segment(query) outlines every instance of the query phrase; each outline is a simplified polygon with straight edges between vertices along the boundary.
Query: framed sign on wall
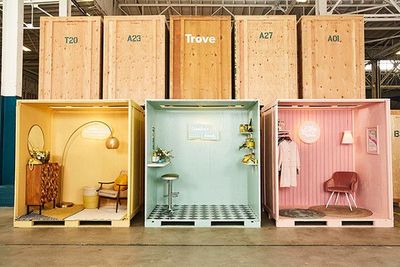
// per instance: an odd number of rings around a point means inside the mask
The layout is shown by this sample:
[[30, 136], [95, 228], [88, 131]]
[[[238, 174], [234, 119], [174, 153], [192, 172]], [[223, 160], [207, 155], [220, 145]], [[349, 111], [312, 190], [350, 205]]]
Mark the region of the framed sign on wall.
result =
[[372, 154], [379, 154], [379, 149], [378, 134], [379, 130], [377, 125], [376, 127], [368, 127], [366, 130], [367, 139], [366, 137], [367, 142], [367, 153]]

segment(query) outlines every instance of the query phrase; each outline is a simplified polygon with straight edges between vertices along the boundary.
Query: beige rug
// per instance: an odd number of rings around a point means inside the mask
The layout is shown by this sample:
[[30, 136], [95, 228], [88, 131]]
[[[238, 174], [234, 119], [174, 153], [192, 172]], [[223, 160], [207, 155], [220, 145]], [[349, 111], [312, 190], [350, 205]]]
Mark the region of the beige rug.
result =
[[126, 216], [127, 212], [126, 206], [124, 207], [119, 208], [117, 214], [115, 211], [115, 206], [105, 206], [107, 207], [102, 207], [99, 209], [84, 209], [81, 211], [65, 219], [67, 221], [73, 220], [88, 221], [103, 221], [122, 220]]
[[315, 206], [309, 207], [309, 209], [324, 213], [325, 213], [326, 216], [331, 217], [352, 218], [357, 218], [368, 217], [372, 215], [373, 214], [370, 210], [361, 208], [353, 208], [353, 212], [352, 210], [351, 212], [348, 206], [332, 205], [325, 209], [325, 205], [320, 205], [322, 206]]

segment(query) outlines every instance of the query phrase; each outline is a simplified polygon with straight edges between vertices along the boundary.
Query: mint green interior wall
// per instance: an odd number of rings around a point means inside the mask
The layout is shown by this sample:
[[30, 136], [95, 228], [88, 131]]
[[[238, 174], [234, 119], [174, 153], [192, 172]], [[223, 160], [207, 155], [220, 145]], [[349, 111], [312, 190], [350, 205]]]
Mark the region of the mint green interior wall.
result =
[[[157, 193], [158, 179], [154, 177], [159, 177], [158, 168], [148, 168], [146, 165], [145, 171], [146, 169], [145, 190], [145, 213], [146, 219], [157, 204]], [[145, 118], [146, 122], [146, 134], [145, 138], [146, 142], [145, 149], [146, 156], [146, 160], [145, 164], [151, 161], [152, 152], [151, 139], [152, 141], [151, 134], [151, 126], [149, 128], [148, 125], [153, 125], [157, 114], [154, 109], [151, 105], [146, 105], [146, 114]], [[151, 177], [148, 180], [147, 177]]]
[[[180, 192], [180, 196], [174, 199], [174, 204], [229, 204], [246, 204], [251, 206], [256, 214], [260, 214], [260, 184], [259, 167], [245, 166], [240, 161], [249, 150], [239, 150], [239, 146], [245, 141], [246, 136], [239, 133], [239, 124], [248, 123], [251, 115], [256, 131], [254, 135], [257, 144], [256, 157], [260, 160], [259, 145], [259, 130], [258, 105], [254, 105], [255, 102], [246, 109], [209, 109], [205, 108], [181, 109], [157, 109], [150, 105], [146, 105], [147, 134], [146, 138], [147, 152], [147, 162], [150, 162], [152, 149], [151, 127], [155, 125], [156, 145], [167, 150], [171, 150], [174, 157], [170, 165], [163, 168], [147, 168], [146, 187], [146, 217], [151, 212], [156, 204], [166, 204], [166, 183], [159, 178], [164, 174], [172, 172], [180, 174], [180, 179], [174, 182], [174, 191]], [[190, 124], [203, 124], [215, 127], [219, 131], [219, 141], [188, 140], [188, 128]]]

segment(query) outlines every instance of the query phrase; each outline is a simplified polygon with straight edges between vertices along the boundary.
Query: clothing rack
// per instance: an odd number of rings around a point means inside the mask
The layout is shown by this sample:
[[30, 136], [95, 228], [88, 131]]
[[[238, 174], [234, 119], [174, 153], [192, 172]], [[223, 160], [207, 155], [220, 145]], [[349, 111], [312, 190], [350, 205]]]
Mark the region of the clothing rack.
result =
[[290, 137], [290, 131], [286, 130], [282, 130], [278, 131], [278, 137]]
[[279, 130], [278, 133], [278, 138], [279, 142], [278, 140], [279, 143], [284, 140], [288, 140], [288, 138], [291, 142], [292, 139], [290, 135], [290, 131], [286, 130]]

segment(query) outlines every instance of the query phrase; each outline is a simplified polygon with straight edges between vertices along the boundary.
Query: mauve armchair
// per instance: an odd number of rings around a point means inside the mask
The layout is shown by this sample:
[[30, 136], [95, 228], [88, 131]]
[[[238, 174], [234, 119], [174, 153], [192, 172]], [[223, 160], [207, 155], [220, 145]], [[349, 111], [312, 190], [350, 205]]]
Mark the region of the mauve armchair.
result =
[[[350, 210], [352, 211], [352, 206], [350, 201], [351, 199], [357, 209], [357, 205], [355, 199], [355, 193], [357, 190], [359, 181], [359, 177], [356, 172], [346, 171], [338, 171], [333, 174], [331, 178], [324, 183], [324, 188], [325, 192], [332, 192], [325, 207], [328, 208], [330, 202], [335, 193], [337, 193], [335, 204], [336, 205], [339, 199], [340, 193], [344, 193], [348, 202]], [[349, 197], [350, 195], [350, 200]]]

